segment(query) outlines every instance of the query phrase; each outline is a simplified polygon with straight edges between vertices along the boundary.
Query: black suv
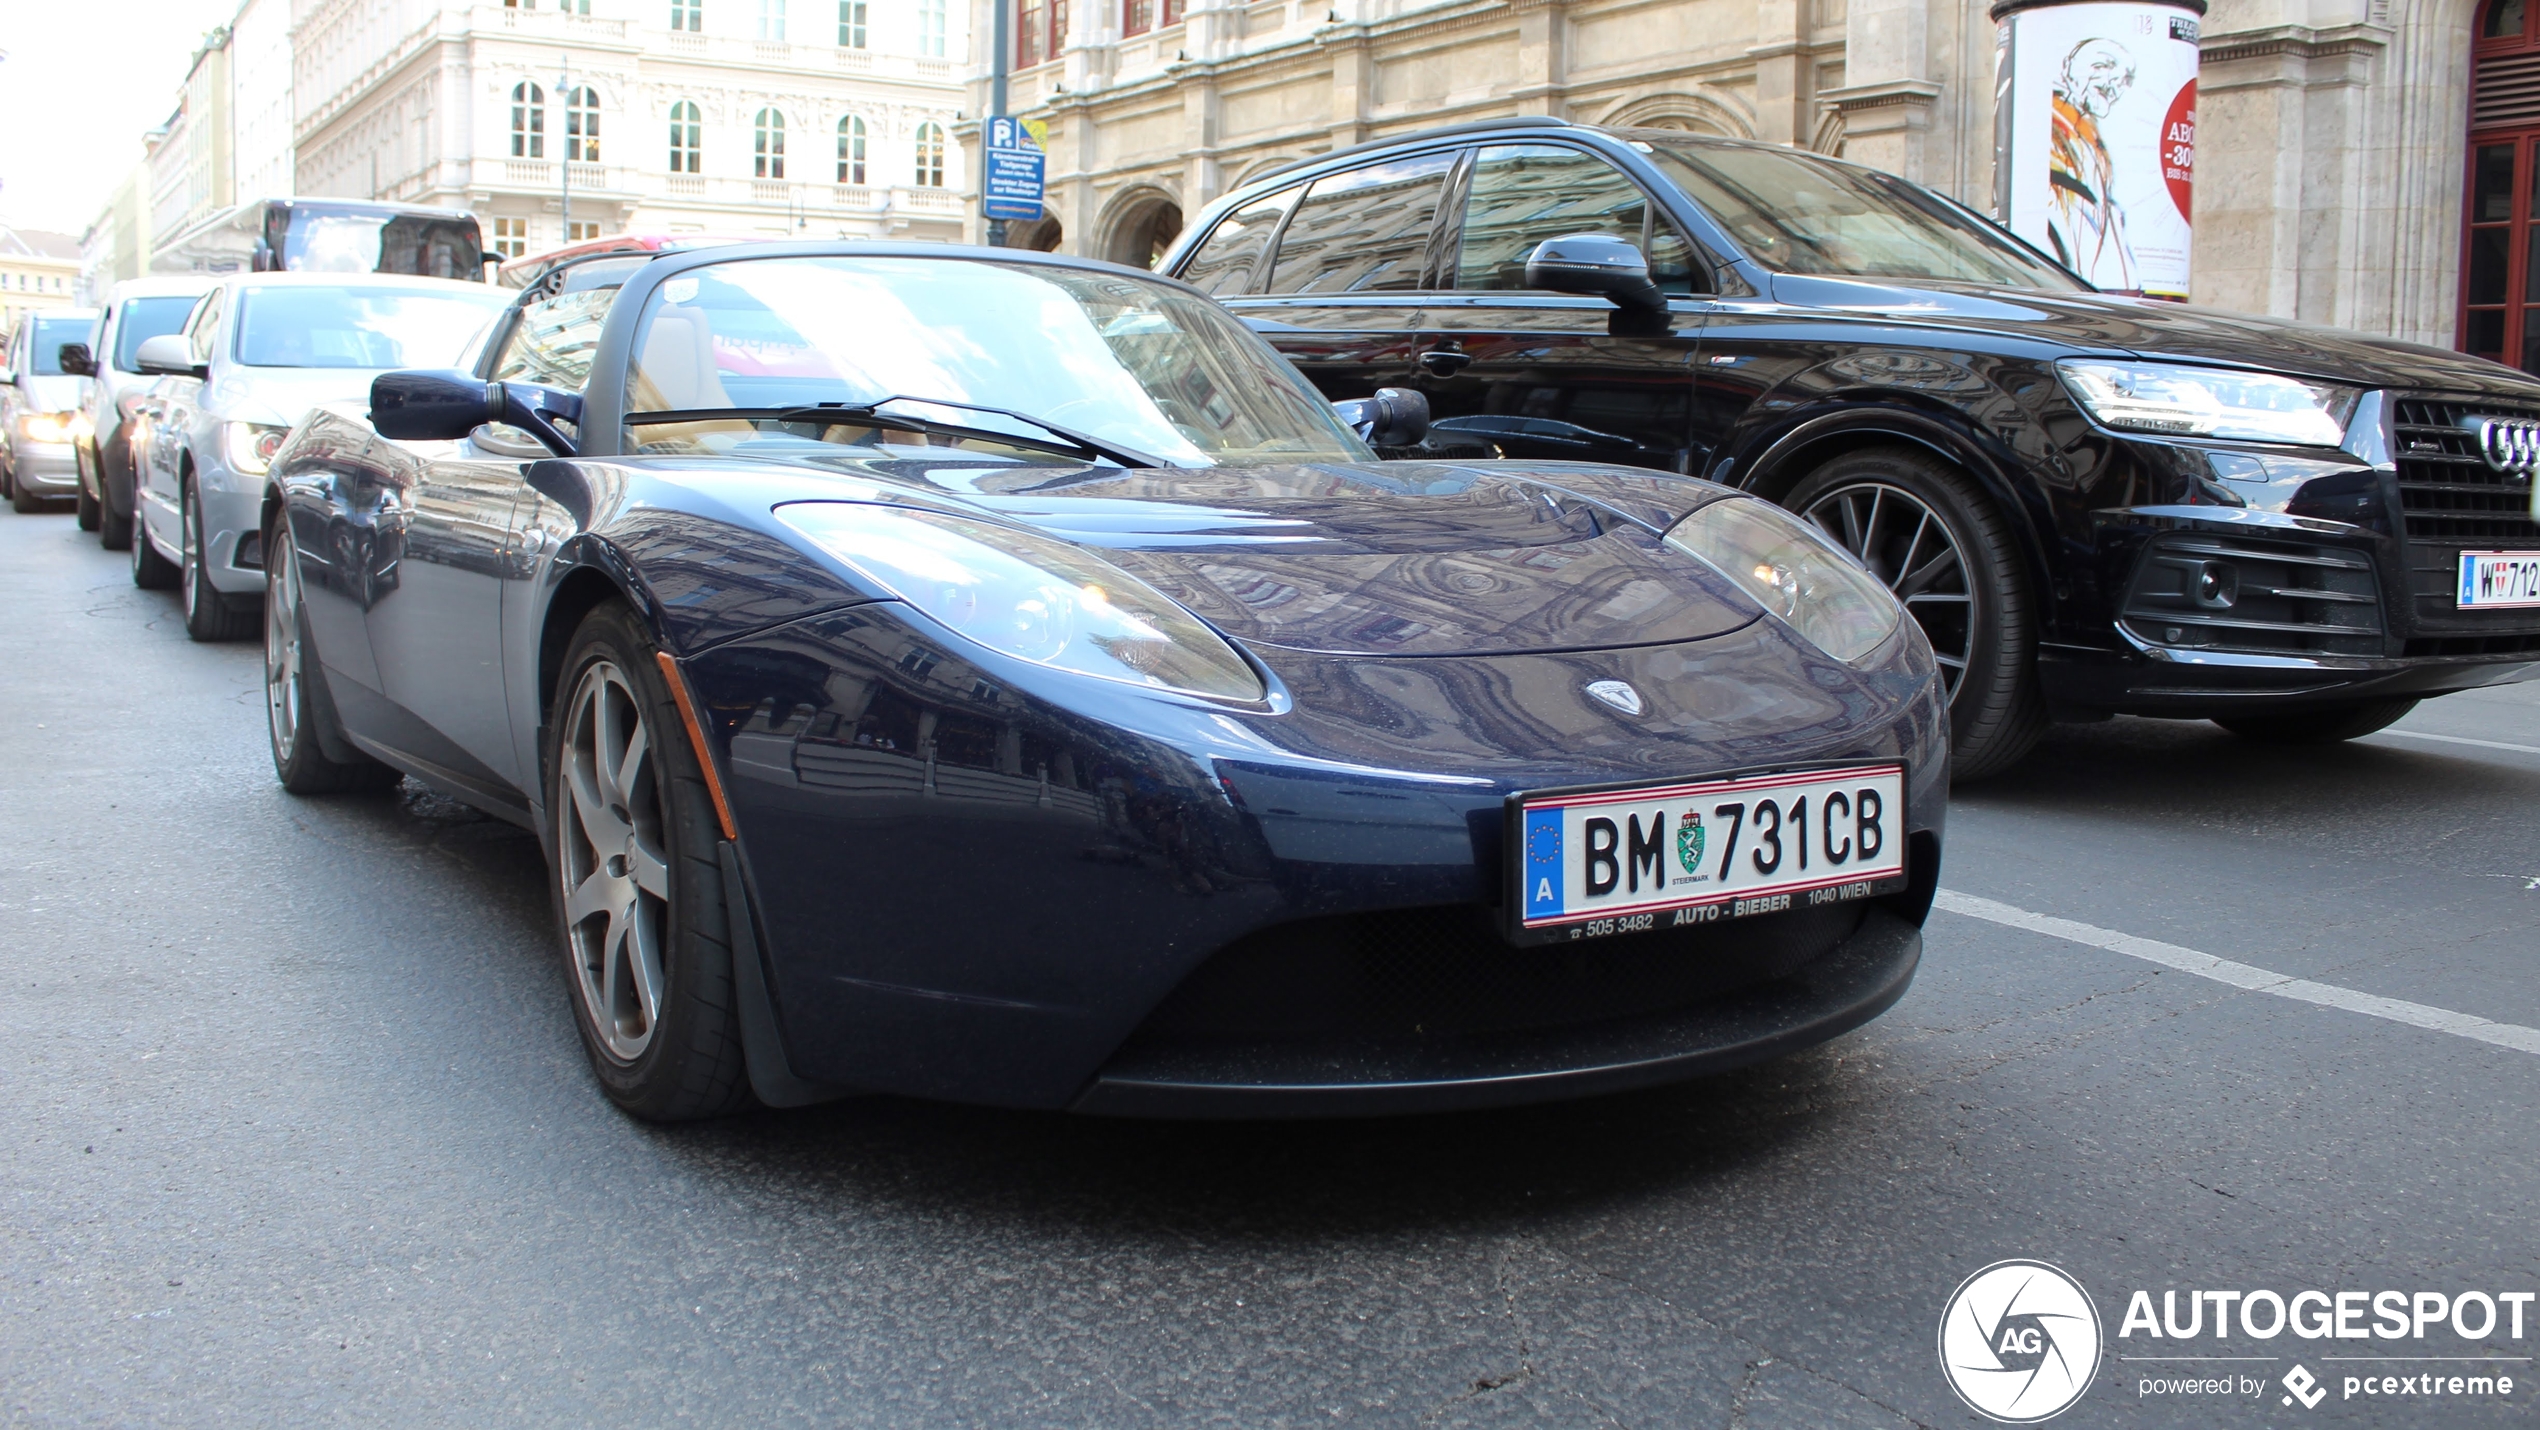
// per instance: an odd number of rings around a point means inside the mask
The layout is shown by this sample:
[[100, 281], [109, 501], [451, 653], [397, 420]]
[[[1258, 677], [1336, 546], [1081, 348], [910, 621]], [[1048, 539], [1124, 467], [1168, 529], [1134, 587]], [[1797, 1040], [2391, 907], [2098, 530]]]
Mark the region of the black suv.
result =
[[1422, 453], [1631, 463], [1747, 488], [1804, 513], [1900, 592], [1950, 673], [1956, 773], [1977, 778], [2018, 760], [2051, 721], [2124, 713], [2210, 719], [2253, 739], [2330, 741], [2381, 729], [2422, 697], [2540, 675], [2540, 524], [2533, 519], [2532, 465], [2540, 456], [2540, 383], [2501, 366], [2425, 346], [2097, 292], [2035, 249], [1957, 203], [1886, 174], [1780, 146], [1535, 119], [1471, 124], [1327, 154], [1262, 176], [1214, 205], [1188, 228], [1162, 267], [1227, 303], [1337, 400], [1400, 384], [1425, 393], [1435, 421]]

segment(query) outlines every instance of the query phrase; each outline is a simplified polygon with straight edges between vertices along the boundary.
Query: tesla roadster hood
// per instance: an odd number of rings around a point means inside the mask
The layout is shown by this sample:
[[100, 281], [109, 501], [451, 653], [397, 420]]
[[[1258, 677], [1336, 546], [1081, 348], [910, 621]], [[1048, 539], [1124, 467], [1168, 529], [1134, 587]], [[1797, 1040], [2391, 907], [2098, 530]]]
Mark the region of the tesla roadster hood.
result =
[[1781, 303], [1873, 318], [1992, 332], [2026, 342], [2063, 343], [2082, 350], [2244, 366], [2358, 385], [2493, 393], [2528, 400], [2540, 396], [2540, 385], [2503, 367], [2456, 352], [2343, 330], [2212, 308], [2097, 293], [2006, 290], [1937, 282], [1907, 284], [1783, 274], [1773, 278], [1775, 298]]
[[1413, 463], [1087, 473], [1052, 487], [971, 498], [1000, 514], [1095, 548], [1239, 640], [1337, 654], [1444, 655], [1586, 649], [1695, 640], [1743, 627], [1758, 614], [1726, 581], [1605, 501], [1590, 498], [1559, 475]]

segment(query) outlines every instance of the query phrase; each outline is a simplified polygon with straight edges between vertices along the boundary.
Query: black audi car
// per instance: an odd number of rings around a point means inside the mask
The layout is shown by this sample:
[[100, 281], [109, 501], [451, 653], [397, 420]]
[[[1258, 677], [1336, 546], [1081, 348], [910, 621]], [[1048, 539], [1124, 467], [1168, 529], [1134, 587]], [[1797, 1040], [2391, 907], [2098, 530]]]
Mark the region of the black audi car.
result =
[[1100, 263], [931, 245], [786, 244], [589, 260], [540, 277], [490, 335], [477, 370], [384, 375], [367, 409], [319, 408], [271, 461], [264, 513], [268, 719], [277, 776], [297, 794], [420, 779], [542, 833], [575, 1011], [601, 1087], [635, 1114], [674, 1119], [855, 1089], [1114, 1114], [1302, 1115], [1535, 1101], [1684, 1077], [1825, 1040], [1878, 1014], [1906, 991], [1938, 878], [1948, 766], [1938, 666], [1900, 602], [1812, 528], [1769, 503], [1704, 482], [1600, 464], [1379, 462], [1350, 423], [1395, 446], [1420, 440], [1416, 403], [1362, 404], [1345, 418], [1224, 310], [1181, 284]]
[[1984, 217], [1890, 175], [1780, 146], [1535, 119], [1475, 123], [1328, 154], [1252, 180], [1198, 217], [1161, 266], [1227, 303], [1335, 398], [1399, 383], [1423, 391], [1437, 420], [1424, 452], [1612, 461], [1707, 478], [1792, 507], [1845, 545], [1907, 602], [1949, 674], [1956, 774], [1981, 777], [2016, 762], [2051, 722], [2128, 714], [2209, 719], [2251, 739], [2346, 739], [2390, 724], [2422, 698], [2540, 673], [2540, 535], [2531, 490], [2540, 382], [2489, 362], [2410, 343], [2098, 292]]

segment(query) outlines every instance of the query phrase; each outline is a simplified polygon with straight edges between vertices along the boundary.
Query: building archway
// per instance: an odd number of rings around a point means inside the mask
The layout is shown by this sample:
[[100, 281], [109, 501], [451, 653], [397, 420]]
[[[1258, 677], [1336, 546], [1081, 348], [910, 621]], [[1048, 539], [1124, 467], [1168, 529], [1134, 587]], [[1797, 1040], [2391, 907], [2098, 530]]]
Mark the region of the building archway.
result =
[[1040, 219], [1009, 224], [1006, 237], [1007, 247], [1044, 252], [1056, 252], [1064, 239], [1063, 227], [1058, 217], [1045, 211]]
[[1754, 138], [1755, 132], [1751, 118], [1735, 106], [1705, 93], [1678, 92], [1645, 96], [1622, 103], [1596, 122], [1606, 126], [1668, 129], [1736, 138]]
[[2457, 343], [2461, 350], [2532, 372], [2540, 372], [2540, 263], [2532, 248], [2540, 239], [2540, 216], [2533, 211], [2540, 194], [2540, 12], [2540, 0], [2484, 0], [2473, 31], [2472, 79]]
[[1114, 200], [1100, 253], [1104, 259], [1127, 266], [1152, 269], [1183, 228], [1184, 216], [1178, 201], [1160, 189], [1142, 188], [1127, 193]]

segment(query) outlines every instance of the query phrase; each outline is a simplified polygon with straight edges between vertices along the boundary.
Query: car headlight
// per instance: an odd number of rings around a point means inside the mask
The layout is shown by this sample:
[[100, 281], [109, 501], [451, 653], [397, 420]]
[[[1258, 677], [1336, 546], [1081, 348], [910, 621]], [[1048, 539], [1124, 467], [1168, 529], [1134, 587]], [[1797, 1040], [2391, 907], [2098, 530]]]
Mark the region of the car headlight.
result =
[[2357, 389], [2256, 371], [2164, 364], [2065, 361], [2057, 367], [2072, 397], [2099, 422], [2113, 430], [2334, 447], [2344, 440], [2346, 424], [2360, 395]]
[[75, 441], [87, 434], [87, 426], [83, 415], [76, 412], [62, 413], [23, 413], [19, 419], [20, 433], [26, 441], [44, 444], [55, 444]]
[[776, 515], [827, 552], [952, 632], [1012, 657], [1097, 678], [1220, 698], [1258, 701], [1267, 693], [1252, 667], [1218, 634], [1146, 583], [1078, 548], [1038, 533], [914, 509], [842, 502], [800, 502], [776, 507]]
[[1903, 607], [1886, 588], [1805, 522], [1761, 500], [1739, 497], [1714, 501], [1689, 514], [1666, 534], [1666, 541], [1712, 566], [1820, 649], [1840, 660], [1853, 661], [1873, 649], [1900, 623]]
[[225, 458], [232, 471], [246, 475], [264, 475], [287, 434], [288, 428], [263, 424], [233, 421], [224, 425]]

